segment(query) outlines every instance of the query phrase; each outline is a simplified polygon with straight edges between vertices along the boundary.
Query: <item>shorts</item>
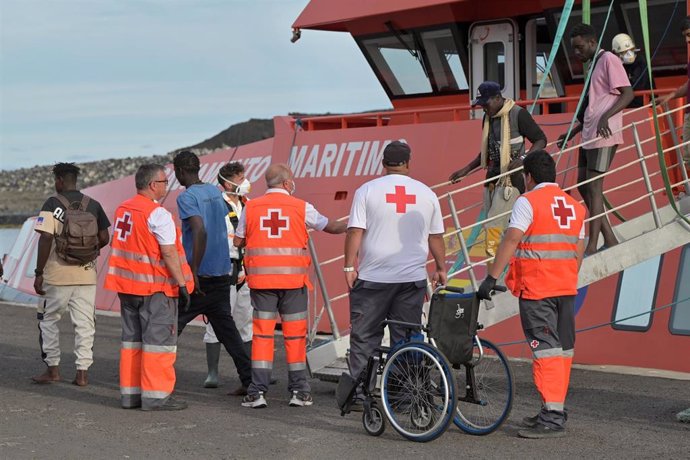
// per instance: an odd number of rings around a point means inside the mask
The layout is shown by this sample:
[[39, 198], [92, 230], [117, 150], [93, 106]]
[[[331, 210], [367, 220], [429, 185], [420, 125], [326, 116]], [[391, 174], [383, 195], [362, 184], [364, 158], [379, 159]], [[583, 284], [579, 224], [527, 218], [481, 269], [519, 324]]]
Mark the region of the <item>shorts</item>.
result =
[[611, 146], [591, 149], [579, 148], [578, 168], [586, 168], [586, 169], [602, 173], [607, 172], [613, 160], [618, 145]]

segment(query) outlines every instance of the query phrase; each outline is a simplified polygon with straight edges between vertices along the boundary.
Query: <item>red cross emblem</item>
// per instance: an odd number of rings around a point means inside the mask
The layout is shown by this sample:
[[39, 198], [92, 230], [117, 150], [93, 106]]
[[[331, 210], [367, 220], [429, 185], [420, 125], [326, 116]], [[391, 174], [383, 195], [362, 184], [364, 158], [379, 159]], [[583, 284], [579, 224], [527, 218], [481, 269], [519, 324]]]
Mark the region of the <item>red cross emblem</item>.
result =
[[118, 240], [122, 241], [126, 241], [128, 236], [132, 231], [131, 215], [129, 212], [125, 212], [122, 216], [117, 219], [114, 229], [117, 234]]
[[405, 186], [395, 186], [395, 193], [391, 194], [386, 194], [386, 203], [396, 203], [396, 213], [406, 213], [406, 206], [409, 204], [416, 204], [416, 195], [407, 195], [406, 193]]
[[269, 209], [267, 215], [260, 218], [260, 229], [268, 232], [268, 238], [281, 238], [283, 230], [289, 230], [290, 222], [289, 217], [283, 217], [281, 209]]
[[530, 345], [532, 349], [536, 349], [539, 345], [539, 341], [535, 340], [532, 340], [530, 343]]
[[553, 217], [558, 223], [559, 227], [563, 229], [570, 229], [571, 221], [575, 220], [575, 213], [574, 206], [566, 203], [565, 197], [558, 196], [554, 198], [554, 202], [551, 206]]

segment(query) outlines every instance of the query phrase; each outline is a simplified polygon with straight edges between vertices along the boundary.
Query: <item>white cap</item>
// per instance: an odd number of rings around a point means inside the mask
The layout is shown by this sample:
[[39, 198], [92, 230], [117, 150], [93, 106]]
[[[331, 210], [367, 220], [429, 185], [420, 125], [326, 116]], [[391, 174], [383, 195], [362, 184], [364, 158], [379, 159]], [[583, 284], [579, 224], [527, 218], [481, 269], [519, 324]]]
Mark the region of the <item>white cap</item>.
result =
[[635, 50], [635, 45], [631, 37], [624, 33], [620, 33], [615, 36], [612, 41], [612, 48], [615, 54], [620, 54], [630, 50]]

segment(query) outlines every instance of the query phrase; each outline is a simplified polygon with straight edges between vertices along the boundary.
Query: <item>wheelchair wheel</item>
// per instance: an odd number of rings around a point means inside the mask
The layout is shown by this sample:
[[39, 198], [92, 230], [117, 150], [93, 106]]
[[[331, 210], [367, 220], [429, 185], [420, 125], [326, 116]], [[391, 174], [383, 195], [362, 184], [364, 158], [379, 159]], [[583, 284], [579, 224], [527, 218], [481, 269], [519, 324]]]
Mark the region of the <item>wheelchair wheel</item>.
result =
[[410, 342], [395, 350], [388, 358], [382, 373], [381, 388], [381, 396], [383, 408], [390, 423], [401, 435], [410, 440], [418, 442], [426, 442], [437, 438], [447, 429], [454, 415], [457, 402], [456, 386], [452, 370], [446, 358], [433, 346], [422, 342]]
[[382, 411], [377, 407], [376, 403], [371, 403], [371, 411], [364, 410], [362, 420], [364, 428], [367, 433], [372, 436], [380, 436], [385, 430], [385, 417]]
[[514, 379], [509, 363], [498, 347], [488, 340], [480, 339], [483, 355], [478, 364], [479, 350], [477, 344], [474, 344], [473, 361], [454, 371], [461, 393], [458, 401], [454, 423], [464, 432], [474, 435], [485, 435], [491, 433], [501, 426], [508, 417], [512, 407], [514, 392]]

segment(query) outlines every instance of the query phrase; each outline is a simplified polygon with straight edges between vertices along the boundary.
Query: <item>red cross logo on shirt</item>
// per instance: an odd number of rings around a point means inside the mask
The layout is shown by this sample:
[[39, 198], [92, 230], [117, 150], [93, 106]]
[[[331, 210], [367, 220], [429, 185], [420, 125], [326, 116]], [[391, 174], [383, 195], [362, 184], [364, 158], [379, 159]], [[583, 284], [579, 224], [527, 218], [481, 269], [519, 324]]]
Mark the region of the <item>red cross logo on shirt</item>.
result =
[[396, 203], [396, 213], [406, 213], [406, 206], [409, 204], [416, 204], [416, 195], [407, 195], [406, 193], [405, 186], [395, 186], [395, 193], [391, 194], [386, 194], [386, 203]]
[[268, 238], [281, 238], [283, 231], [289, 229], [290, 222], [289, 217], [283, 217], [281, 209], [269, 209], [267, 215], [260, 218], [260, 229], [268, 232]]
[[114, 229], [117, 234], [118, 240], [122, 241], [126, 241], [128, 236], [132, 231], [131, 215], [129, 212], [125, 212], [122, 216], [117, 219]]
[[532, 340], [530, 343], [531, 348], [536, 349], [539, 345], [539, 341], [535, 340]]
[[563, 229], [570, 229], [571, 221], [575, 220], [575, 215], [574, 206], [566, 203], [565, 197], [558, 196], [554, 198], [554, 202], [551, 206], [553, 217], [558, 223], [559, 227]]

